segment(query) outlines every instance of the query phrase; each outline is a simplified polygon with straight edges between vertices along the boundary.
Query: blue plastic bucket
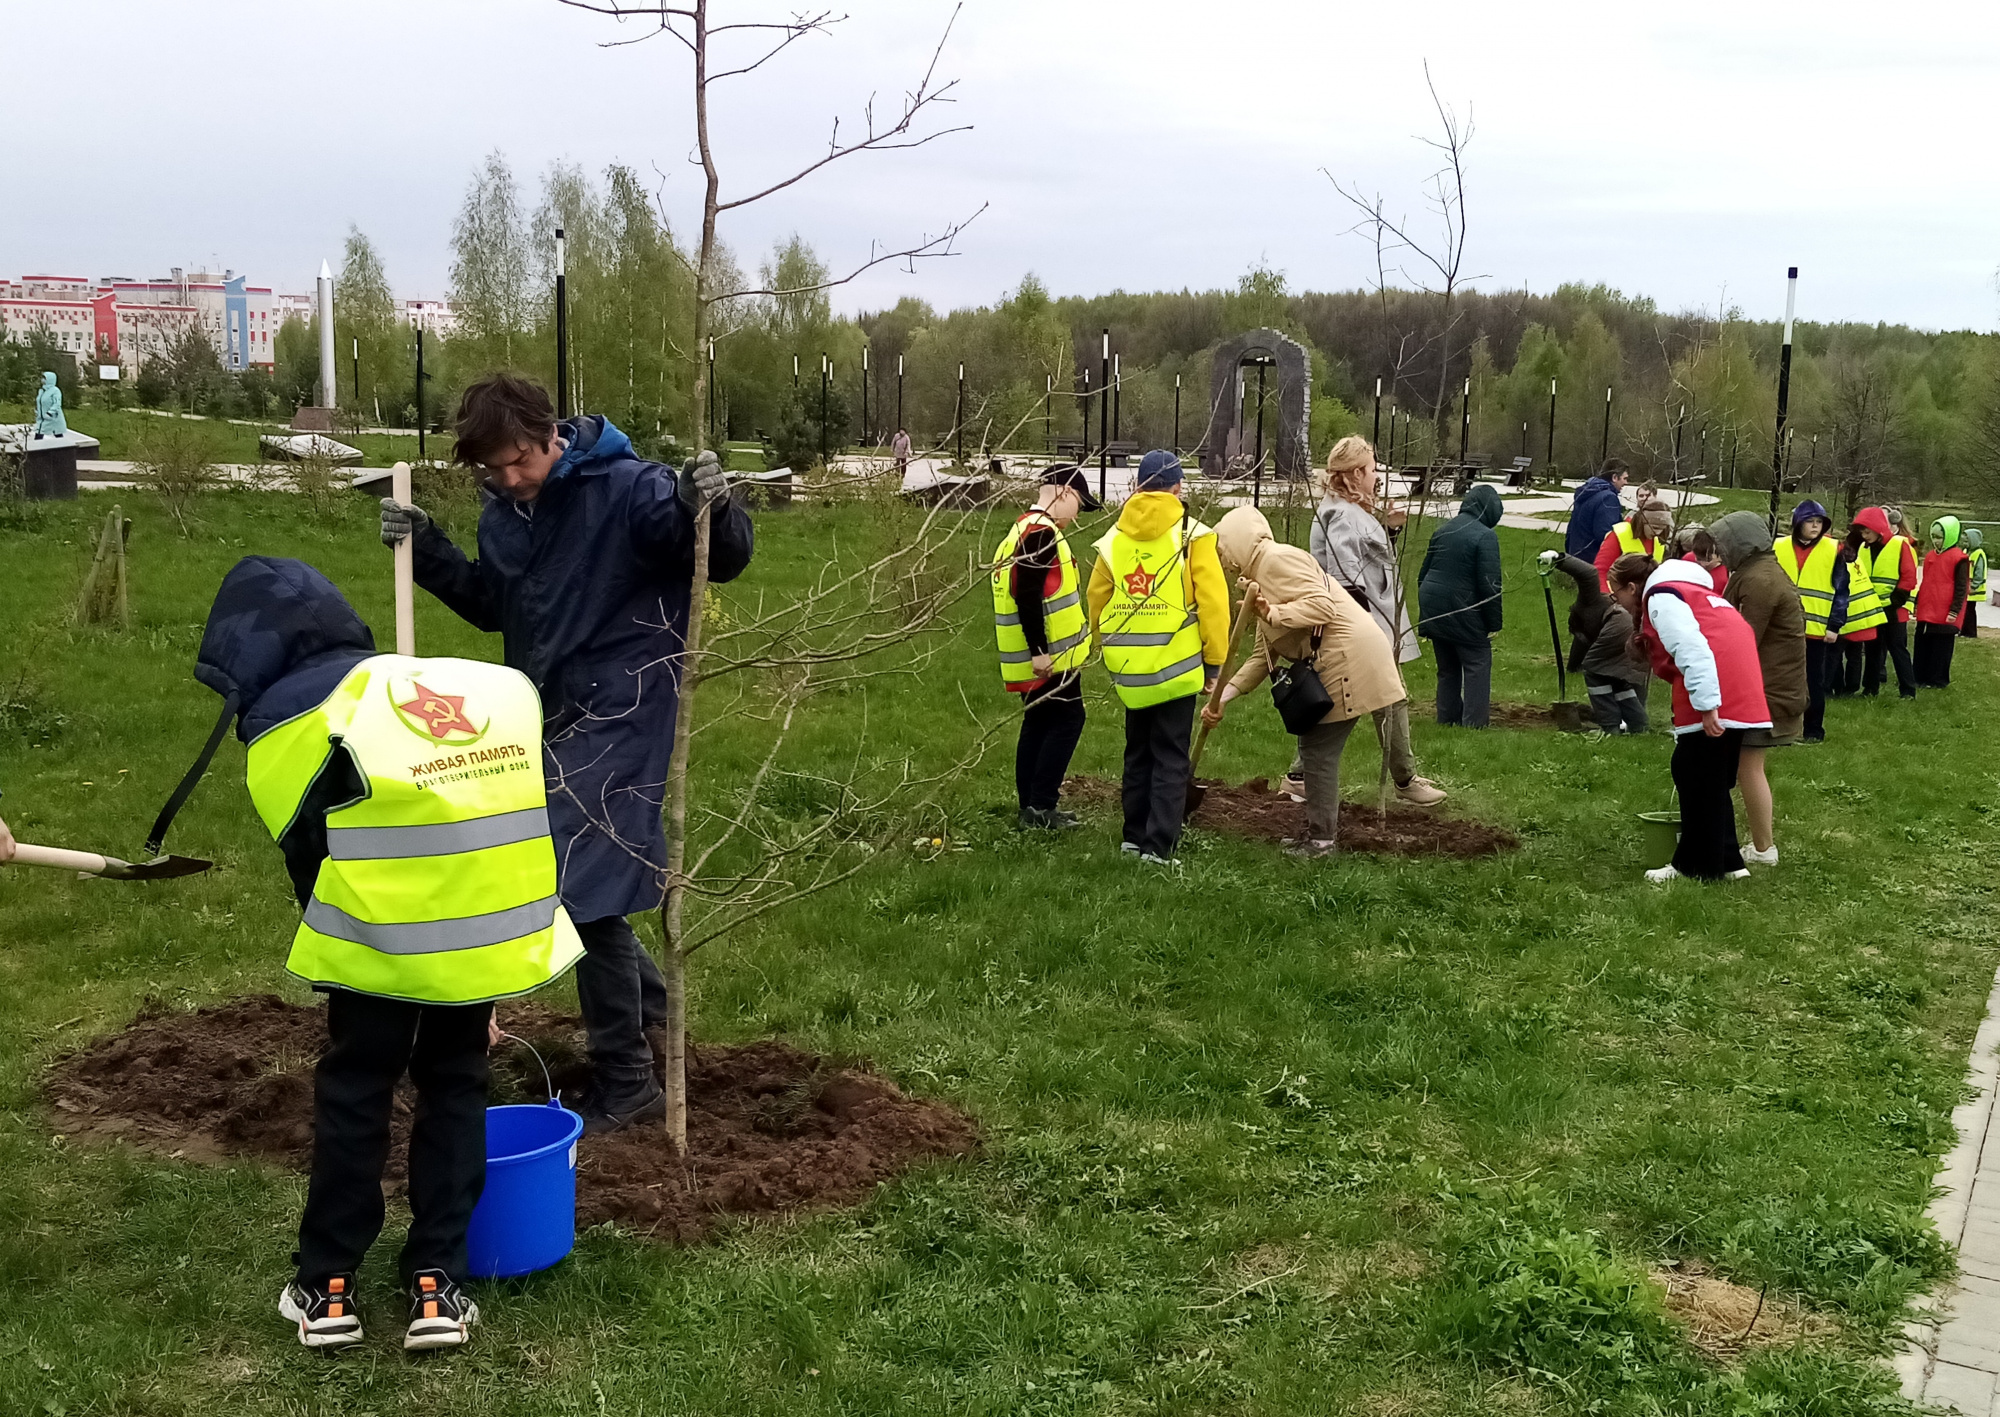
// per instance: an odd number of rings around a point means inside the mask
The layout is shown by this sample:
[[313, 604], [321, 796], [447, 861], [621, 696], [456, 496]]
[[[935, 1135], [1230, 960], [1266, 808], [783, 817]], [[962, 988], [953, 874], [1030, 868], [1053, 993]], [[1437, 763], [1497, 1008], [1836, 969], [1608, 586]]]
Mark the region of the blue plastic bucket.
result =
[[487, 1174], [484, 1190], [470, 1221], [467, 1238], [470, 1275], [485, 1279], [520, 1276], [553, 1266], [568, 1254], [574, 1245], [577, 1147], [584, 1120], [552, 1099], [547, 1105], [511, 1105], [486, 1109]]

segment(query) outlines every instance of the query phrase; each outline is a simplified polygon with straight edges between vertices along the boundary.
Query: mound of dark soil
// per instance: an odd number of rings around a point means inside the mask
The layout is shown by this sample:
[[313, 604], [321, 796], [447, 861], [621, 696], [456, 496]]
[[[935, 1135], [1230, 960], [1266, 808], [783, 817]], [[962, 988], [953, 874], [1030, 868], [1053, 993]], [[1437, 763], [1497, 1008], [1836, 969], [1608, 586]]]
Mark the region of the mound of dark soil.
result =
[[[1494, 702], [1489, 705], [1489, 726], [1508, 728], [1557, 729], [1559, 725], [1549, 704]], [[1410, 711], [1413, 717], [1435, 717], [1435, 702], [1411, 702]], [[1584, 726], [1589, 726], [1587, 708], [1582, 708]]]
[[[1337, 829], [1340, 851], [1409, 856], [1440, 855], [1461, 858], [1479, 857], [1517, 848], [1520, 840], [1507, 830], [1469, 819], [1437, 815], [1436, 811], [1395, 804], [1379, 814], [1372, 802], [1344, 800]], [[1238, 786], [1211, 781], [1191, 824], [1223, 833], [1260, 841], [1278, 841], [1304, 835], [1304, 807], [1272, 791], [1267, 779], [1257, 778]], [[1102, 779], [1078, 776], [1064, 781], [1065, 799], [1084, 804], [1117, 804], [1119, 784]]]
[[[682, 1242], [697, 1240], [729, 1215], [765, 1215], [852, 1203], [880, 1183], [929, 1160], [972, 1153], [979, 1139], [971, 1120], [942, 1102], [906, 1096], [893, 1082], [856, 1063], [843, 1066], [774, 1040], [739, 1046], [688, 1047], [689, 1151], [675, 1158], [662, 1126], [654, 1125], [582, 1140], [579, 1151], [578, 1224], [616, 1220], [644, 1233]], [[265, 994], [186, 1014], [149, 1007], [126, 1030], [58, 1061], [45, 1083], [57, 1129], [83, 1139], [120, 1138], [171, 1156], [208, 1161], [249, 1155], [303, 1168], [310, 1159], [313, 1105], [311, 1070], [325, 1042], [323, 1012]], [[573, 1103], [590, 1080], [580, 1021], [534, 1004], [501, 1004], [500, 1025], [541, 1052], [562, 1095]], [[527, 1050], [505, 1041], [493, 1054], [493, 1103], [539, 1101], [546, 1095], [541, 1068]], [[396, 1099], [387, 1189], [400, 1187], [414, 1097], [405, 1086]]]

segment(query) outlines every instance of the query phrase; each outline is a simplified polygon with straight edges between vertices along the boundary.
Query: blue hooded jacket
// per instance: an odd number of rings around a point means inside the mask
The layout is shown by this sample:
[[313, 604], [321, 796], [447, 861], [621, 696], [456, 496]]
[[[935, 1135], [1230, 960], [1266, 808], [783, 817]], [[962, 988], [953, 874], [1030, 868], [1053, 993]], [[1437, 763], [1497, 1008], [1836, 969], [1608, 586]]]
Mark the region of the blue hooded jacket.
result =
[[1576, 490], [1567, 527], [1565, 552], [1591, 561], [1596, 556], [1604, 537], [1625, 514], [1617, 489], [1601, 476], [1593, 476]]
[[[677, 497], [675, 470], [637, 458], [626, 435], [600, 416], [581, 416], [557, 428], [568, 446], [533, 503], [489, 497], [478, 524], [478, 560], [470, 560], [433, 523], [414, 539], [415, 581], [474, 626], [503, 635], [504, 662], [528, 675], [542, 696], [550, 823], [557, 850], [563, 904], [578, 923], [653, 909], [664, 895], [666, 852], [661, 814], [679, 685], [679, 661], [689, 608], [695, 521]], [[755, 536], [747, 513], [730, 497], [712, 511], [709, 579], [731, 581], [751, 562]]]

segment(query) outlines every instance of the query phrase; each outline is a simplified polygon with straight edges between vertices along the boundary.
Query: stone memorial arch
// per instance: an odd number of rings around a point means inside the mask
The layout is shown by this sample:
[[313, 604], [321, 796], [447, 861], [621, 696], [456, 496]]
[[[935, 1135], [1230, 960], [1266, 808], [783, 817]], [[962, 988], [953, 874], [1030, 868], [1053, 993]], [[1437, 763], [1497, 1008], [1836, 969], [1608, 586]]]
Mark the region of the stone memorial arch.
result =
[[1276, 477], [1308, 479], [1313, 469], [1309, 440], [1310, 398], [1310, 362], [1308, 352], [1300, 343], [1271, 328], [1259, 328], [1234, 337], [1218, 347], [1212, 366], [1209, 413], [1201, 448], [1203, 474], [1214, 479], [1227, 475], [1232, 453], [1253, 451], [1255, 434], [1247, 435], [1241, 425], [1245, 361], [1267, 359], [1276, 367], [1278, 410], [1273, 468]]

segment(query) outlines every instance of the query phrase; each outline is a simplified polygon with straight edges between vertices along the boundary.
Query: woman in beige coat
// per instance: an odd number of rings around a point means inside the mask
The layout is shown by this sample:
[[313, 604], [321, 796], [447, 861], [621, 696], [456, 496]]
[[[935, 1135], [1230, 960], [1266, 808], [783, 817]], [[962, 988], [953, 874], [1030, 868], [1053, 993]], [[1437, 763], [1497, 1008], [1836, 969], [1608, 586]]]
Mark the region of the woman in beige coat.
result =
[[1257, 645], [1222, 693], [1220, 703], [1202, 714], [1211, 726], [1221, 721], [1226, 704], [1263, 683], [1279, 659], [1302, 660], [1312, 656], [1315, 633], [1320, 636], [1315, 668], [1333, 706], [1320, 723], [1298, 736], [1306, 789], [1307, 837], [1289, 846], [1293, 854], [1319, 857], [1335, 850], [1340, 791], [1340, 759], [1356, 720], [1402, 701], [1406, 695], [1389, 642], [1367, 612], [1326, 573], [1307, 551], [1275, 542], [1265, 516], [1254, 508], [1238, 508], [1225, 515], [1217, 526], [1217, 549], [1225, 575], [1253, 582], [1258, 590], [1250, 608], [1257, 616]]

